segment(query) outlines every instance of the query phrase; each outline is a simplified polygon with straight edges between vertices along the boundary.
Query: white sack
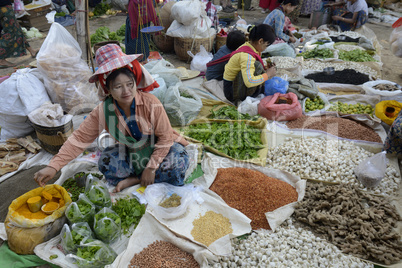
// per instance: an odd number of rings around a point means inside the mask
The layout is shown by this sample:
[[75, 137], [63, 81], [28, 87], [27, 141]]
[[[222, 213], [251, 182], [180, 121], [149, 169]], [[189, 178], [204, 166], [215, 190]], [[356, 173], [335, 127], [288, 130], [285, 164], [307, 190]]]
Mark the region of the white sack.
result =
[[213, 38], [217, 31], [213, 28], [211, 28], [212, 22], [209, 17], [204, 15], [196, 19], [189, 25], [184, 25], [175, 20], [173, 22], [165, 34], [172, 37], [187, 38]]
[[0, 142], [4, 142], [8, 139], [12, 138], [23, 137], [29, 134], [34, 131], [33, 127], [28, 123], [28, 118], [27, 116], [23, 116], [9, 115], [0, 113], [0, 124], [1, 128], [0, 137]]
[[73, 115], [68, 114], [64, 116], [63, 110], [60, 104], [52, 104], [50, 101], [45, 103], [37, 109], [31, 112], [28, 116], [29, 120], [33, 123], [37, 125], [48, 127], [56, 127], [64, 125], [73, 119]]
[[239, 113], [248, 114], [251, 116], [254, 116], [258, 114], [258, 105], [260, 102], [265, 96], [264, 94], [260, 94], [255, 98], [249, 96], [242, 102], [240, 104], [237, 109]]
[[236, 161], [218, 156], [207, 152], [202, 161], [202, 169], [204, 172], [203, 176], [193, 181], [195, 185], [200, 185], [207, 188], [211, 186], [215, 179], [217, 173], [217, 169], [219, 168], [242, 167], [261, 172], [270, 177], [286, 182], [296, 189], [298, 196], [297, 202], [290, 203], [271, 212], [266, 212], [265, 214], [272, 230], [274, 230], [284, 221], [293, 214], [296, 204], [304, 198], [306, 185], [306, 180], [303, 180], [296, 176], [288, 172], [255, 165], [247, 163]]
[[171, 18], [173, 18], [178, 22], [186, 26], [187, 26], [191, 25], [193, 21], [197, 19], [201, 15], [202, 11], [202, 8], [201, 1], [197, 0], [184, 0], [186, 1], [181, 1], [177, 2], [172, 6], [171, 11]]
[[397, 83], [386, 80], [378, 80], [374, 81], [371, 81], [367, 82], [362, 85], [363, 89], [367, 95], [388, 96], [386, 97], [400, 95], [402, 94], [402, 89], [397, 91], [387, 91], [375, 89], [374, 86], [378, 85], [379, 84], [389, 84], [394, 85]]

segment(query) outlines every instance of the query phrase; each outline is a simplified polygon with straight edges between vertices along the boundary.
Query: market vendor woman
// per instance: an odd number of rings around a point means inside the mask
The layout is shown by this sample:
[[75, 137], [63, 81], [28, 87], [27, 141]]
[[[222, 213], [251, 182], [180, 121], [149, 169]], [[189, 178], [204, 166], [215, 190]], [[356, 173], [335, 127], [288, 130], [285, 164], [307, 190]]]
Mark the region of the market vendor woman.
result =
[[[328, 6], [335, 7], [333, 14], [332, 19], [335, 24], [339, 25], [342, 31], [347, 31], [354, 30], [359, 28], [367, 22], [368, 14], [368, 6], [365, 0], [346, 0], [344, 3], [343, 1], [339, 2], [332, 3], [325, 5]], [[336, 7], [340, 5], [342, 7]]]
[[115, 146], [107, 147], [102, 153], [99, 160], [99, 169], [110, 184], [116, 186], [114, 191], [118, 192], [130, 186], [141, 183], [141, 185], [146, 186], [154, 183], [165, 182], [178, 186], [183, 185], [185, 173], [189, 164], [189, 158], [184, 146], [188, 144], [171, 126], [165, 110], [159, 100], [151, 94], [143, 91], [149, 91], [158, 86], [151, 76], [139, 63], [137, 59], [141, 58], [142, 54], [130, 55], [124, 54], [119, 46], [114, 44], [110, 44], [97, 49], [96, 58], [99, 68], [95, 74], [90, 78], [90, 82], [98, 81], [104, 94], [104, 101], [94, 109], [61, 148], [58, 154], [54, 156], [47, 167], [35, 173], [34, 178], [41, 186], [54, 177], [57, 171], [74, 159], [99, 136], [104, 128], [119, 142]]

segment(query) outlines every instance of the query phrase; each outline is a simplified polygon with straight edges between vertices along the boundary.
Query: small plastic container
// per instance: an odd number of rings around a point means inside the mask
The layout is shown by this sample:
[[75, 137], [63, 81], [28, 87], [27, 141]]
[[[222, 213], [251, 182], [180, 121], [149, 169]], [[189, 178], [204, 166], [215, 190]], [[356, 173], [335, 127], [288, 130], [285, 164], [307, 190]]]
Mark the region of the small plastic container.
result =
[[332, 75], [336, 72], [335, 71], [334, 67], [327, 67], [323, 69], [323, 72], [328, 75]]
[[[42, 212], [46, 213], [44, 214], [49, 214], [49, 215], [53, 213], [55, 211], [60, 207], [60, 204], [59, 204], [55, 202], [49, 202], [45, 204], [41, 207]], [[55, 209], [51, 210], [46, 210], [45, 208], [51, 203], [56, 203], [57, 205], [57, 207]]]

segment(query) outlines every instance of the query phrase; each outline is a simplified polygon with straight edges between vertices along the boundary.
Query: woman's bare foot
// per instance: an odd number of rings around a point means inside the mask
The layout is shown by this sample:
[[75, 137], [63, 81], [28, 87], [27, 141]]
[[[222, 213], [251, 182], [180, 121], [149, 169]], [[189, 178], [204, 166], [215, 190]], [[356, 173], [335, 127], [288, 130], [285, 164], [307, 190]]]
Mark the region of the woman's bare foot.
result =
[[39, 49], [33, 49], [32, 47], [28, 47], [27, 49], [31, 55], [32, 59], [33, 57], [34, 59], [39, 51]]
[[122, 191], [124, 189], [134, 185], [140, 183], [140, 179], [139, 179], [135, 177], [129, 177], [119, 182], [113, 191], [114, 193]]

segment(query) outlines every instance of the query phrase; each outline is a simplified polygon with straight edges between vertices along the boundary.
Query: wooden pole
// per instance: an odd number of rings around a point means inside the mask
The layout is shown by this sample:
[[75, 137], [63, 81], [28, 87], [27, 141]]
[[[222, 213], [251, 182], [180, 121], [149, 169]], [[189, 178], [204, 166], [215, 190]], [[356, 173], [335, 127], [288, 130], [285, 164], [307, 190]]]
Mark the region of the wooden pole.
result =
[[90, 38], [89, 20], [89, 0], [85, 0], [86, 2], [86, 10], [85, 14], [86, 20], [86, 29], [87, 47], [89, 61], [91, 65], [93, 73], [94, 71], [95, 73], [94, 64], [92, 50], [92, 46]]
[[76, 18], [76, 22], [77, 40], [82, 52], [82, 57], [86, 62], [88, 59], [87, 41], [86, 38], [86, 16], [87, 14], [85, 1], [89, 1], [87, 0], [75, 0], [76, 9], [77, 11]]

